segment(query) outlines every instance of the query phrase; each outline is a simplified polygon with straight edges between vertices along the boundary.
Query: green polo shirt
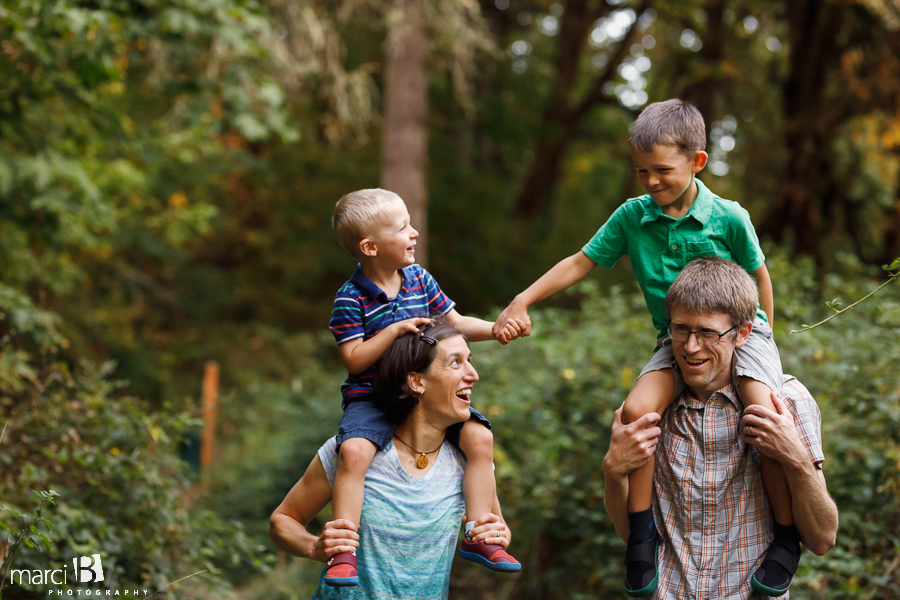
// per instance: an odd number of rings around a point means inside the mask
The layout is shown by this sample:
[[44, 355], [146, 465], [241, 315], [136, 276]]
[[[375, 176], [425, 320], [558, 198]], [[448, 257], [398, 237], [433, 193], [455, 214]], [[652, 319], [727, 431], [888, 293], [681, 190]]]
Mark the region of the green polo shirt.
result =
[[[677, 220], [665, 214], [649, 195], [630, 199], [619, 207], [582, 250], [594, 263], [611, 268], [626, 254], [630, 257], [633, 269], [643, 293], [655, 327], [664, 335], [667, 324], [664, 303], [666, 292], [682, 269], [693, 259], [705, 256], [716, 256], [735, 261], [750, 273], [764, 265], [765, 258], [747, 211], [736, 202], [723, 199], [712, 193], [700, 180], [695, 178], [698, 189], [698, 196], [686, 215]], [[758, 307], [756, 315], [766, 321], [766, 314]]]

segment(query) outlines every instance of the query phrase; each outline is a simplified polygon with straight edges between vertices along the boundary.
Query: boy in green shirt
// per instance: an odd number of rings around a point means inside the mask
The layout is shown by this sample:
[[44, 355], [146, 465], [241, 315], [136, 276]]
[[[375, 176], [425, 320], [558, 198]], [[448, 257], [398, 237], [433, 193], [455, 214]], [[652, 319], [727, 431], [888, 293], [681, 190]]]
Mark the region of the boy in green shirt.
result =
[[[720, 199], [695, 177], [706, 165], [704, 120], [698, 110], [688, 103], [675, 99], [649, 105], [639, 116], [628, 139], [635, 169], [647, 194], [624, 202], [579, 253], [564, 259], [513, 300], [496, 321], [494, 329], [499, 332], [511, 318], [526, 322], [525, 336], [531, 334], [527, 310], [533, 304], [570, 287], [599, 264], [610, 268], [627, 253], [658, 333], [657, 348], [625, 402], [622, 418], [628, 424], [651, 412], [662, 414], [683, 387], [682, 375], [675, 365], [671, 339], [688, 342], [694, 334], [699, 345], [715, 345], [732, 331], [689, 331], [669, 327], [664, 308], [665, 293], [680, 271], [694, 258], [713, 255], [737, 262], [759, 281], [761, 303], [748, 342], [736, 350], [735, 380], [743, 405], [756, 404], [775, 410], [770, 395], [781, 392], [782, 368], [770, 326], [773, 314], [773, 290], [755, 232], [747, 212], [735, 202]], [[775, 537], [752, 581], [754, 589], [771, 596], [780, 596], [788, 589], [800, 556], [799, 535], [793, 521], [789, 488], [781, 464], [761, 454], [763, 482], [775, 517]], [[656, 589], [657, 533], [651, 509], [654, 462], [650, 461], [629, 476], [628, 505], [630, 528], [626, 558], [626, 592], [633, 597], [649, 596]], [[690, 363], [691, 379], [702, 378], [710, 366], [706, 360]], [[702, 312], [703, 298], [697, 298], [697, 311]]]

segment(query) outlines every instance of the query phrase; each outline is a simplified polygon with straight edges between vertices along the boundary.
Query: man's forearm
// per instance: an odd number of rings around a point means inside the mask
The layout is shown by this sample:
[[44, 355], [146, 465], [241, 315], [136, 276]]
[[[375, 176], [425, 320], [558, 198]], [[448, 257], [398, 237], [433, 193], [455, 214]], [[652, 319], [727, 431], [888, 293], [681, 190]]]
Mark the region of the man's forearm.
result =
[[828, 493], [823, 474], [808, 460], [798, 464], [784, 467], [792, 497], [792, 507], [794, 519], [804, 545], [817, 555], [823, 555], [835, 545], [838, 526], [838, 513], [836, 505]]
[[604, 499], [604, 504], [607, 512], [614, 525], [616, 532], [623, 541], [627, 542], [629, 534], [627, 505], [628, 489], [628, 477], [614, 472], [604, 460], [604, 480], [605, 484]]

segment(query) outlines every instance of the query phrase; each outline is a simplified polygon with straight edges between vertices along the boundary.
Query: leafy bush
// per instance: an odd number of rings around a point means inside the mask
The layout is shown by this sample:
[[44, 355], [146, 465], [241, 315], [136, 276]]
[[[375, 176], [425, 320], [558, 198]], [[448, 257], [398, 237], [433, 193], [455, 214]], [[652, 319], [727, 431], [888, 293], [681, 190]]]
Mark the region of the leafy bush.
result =
[[[30, 490], [52, 488], [59, 493], [54, 510], [44, 506], [42, 516], [52, 522], [51, 549], [25, 546], [15, 557], [14, 569], [55, 569], [71, 563], [72, 557], [100, 552], [104, 562], [105, 586], [157, 590], [186, 575], [205, 570], [202, 574], [166, 591], [168, 598], [195, 597], [204, 590], [222, 592], [228, 588], [227, 573], [243, 561], [258, 569], [266, 567], [256, 546], [237, 523], [223, 521], [210, 511], [192, 509], [192, 490], [172, 444], [182, 430], [196, 421], [188, 414], [166, 410], [151, 412], [141, 400], [126, 395], [123, 383], [110, 380], [111, 363], [97, 369], [88, 363], [76, 366], [54, 358], [54, 347], [40, 344], [41, 335], [60, 342], [60, 337], [44, 314], [19, 297], [17, 304], [0, 304], [0, 328], [4, 369], [0, 370], [0, 415], [7, 428], [0, 456], [0, 500], [22, 514], [30, 512], [36, 502]], [[17, 585], [10, 587], [7, 598], [46, 597], [47, 586], [35, 585], [26, 590]], [[11, 511], [3, 511], [0, 517], [11, 529], [20, 524]]]

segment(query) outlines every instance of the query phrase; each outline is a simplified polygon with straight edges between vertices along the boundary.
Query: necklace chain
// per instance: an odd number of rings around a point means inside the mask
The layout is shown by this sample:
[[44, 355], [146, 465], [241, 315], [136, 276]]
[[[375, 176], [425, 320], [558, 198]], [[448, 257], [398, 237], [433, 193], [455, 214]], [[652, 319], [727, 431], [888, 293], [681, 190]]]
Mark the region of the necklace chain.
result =
[[397, 439], [411, 450], [416, 454], [424, 455], [428, 455], [438, 451], [443, 444], [443, 439], [440, 445], [436, 449], [429, 452], [425, 452], [419, 451], [415, 449], [403, 440], [395, 433], [394, 435]]

